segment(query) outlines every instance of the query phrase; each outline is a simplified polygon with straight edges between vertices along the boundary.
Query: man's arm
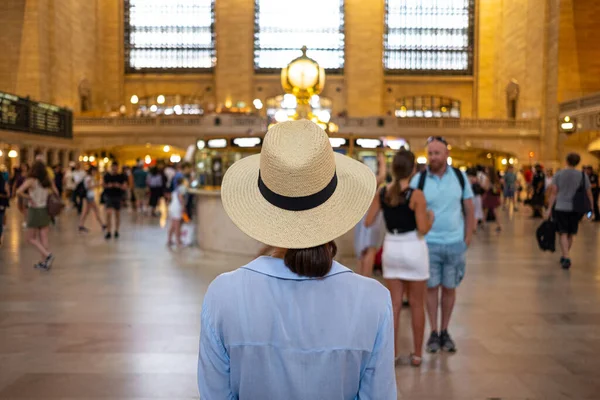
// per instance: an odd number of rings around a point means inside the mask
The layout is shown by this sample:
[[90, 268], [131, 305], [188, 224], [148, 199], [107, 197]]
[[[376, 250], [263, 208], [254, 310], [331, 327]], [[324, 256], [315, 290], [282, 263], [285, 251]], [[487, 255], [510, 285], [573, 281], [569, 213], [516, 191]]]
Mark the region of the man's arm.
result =
[[546, 219], [548, 219], [551, 217], [552, 213], [556, 200], [558, 189], [558, 187], [553, 182], [547, 190], [549, 191], [548, 206], [546, 212]]

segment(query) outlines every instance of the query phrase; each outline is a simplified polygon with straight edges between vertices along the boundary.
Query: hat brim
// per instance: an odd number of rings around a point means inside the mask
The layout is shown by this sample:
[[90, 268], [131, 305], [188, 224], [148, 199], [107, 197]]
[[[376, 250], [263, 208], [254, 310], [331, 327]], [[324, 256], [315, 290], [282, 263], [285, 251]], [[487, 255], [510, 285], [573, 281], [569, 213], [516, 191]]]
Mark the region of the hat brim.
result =
[[361, 219], [369, 208], [376, 191], [376, 179], [369, 167], [349, 157], [335, 153], [336, 170], [338, 182], [335, 192], [326, 202], [315, 208], [303, 211], [290, 211], [276, 207], [263, 198], [258, 187], [258, 179], [260, 164], [260, 155], [249, 156], [235, 163], [227, 170], [222, 183], [221, 193], [224, 209], [236, 226], [247, 235], [267, 245], [283, 248], [294, 249], [310, 248], [324, 244], [341, 236], [353, 228]]

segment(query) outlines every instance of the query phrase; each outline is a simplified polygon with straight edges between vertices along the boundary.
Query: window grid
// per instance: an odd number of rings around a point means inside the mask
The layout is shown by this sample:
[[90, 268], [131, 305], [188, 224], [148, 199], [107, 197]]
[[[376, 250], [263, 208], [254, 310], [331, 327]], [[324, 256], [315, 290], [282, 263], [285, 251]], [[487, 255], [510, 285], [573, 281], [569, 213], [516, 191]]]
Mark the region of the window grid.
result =
[[395, 116], [401, 118], [460, 118], [461, 114], [461, 102], [455, 99], [439, 96], [424, 95], [420, 96], [409, 96], [396, 100]]
[[153, 72], [206, 72], [214, 68], [216, 62], [215, 51], [214, 26], [214, 0], [124, 0], [125, 68], [126, 73]]
[[415, 75], [473, 75], [473, 55], [475, 8], [475, 0], [386, 0], [386, 11], [384, 66], [388, 73]]
[[277, 72], [291, 61], [301, 55], [300, 49], [304, 46], [308, 47], [307, 56], [314, 59], [329, 72], [342, 72], [344, 65], [344, 0], [304, 0], [301, 7], [296, 7], [299, 3], [289, 0], [255, 0], [255, 28], [254, 57], [255, 69], [259, 72], [269, 73]]

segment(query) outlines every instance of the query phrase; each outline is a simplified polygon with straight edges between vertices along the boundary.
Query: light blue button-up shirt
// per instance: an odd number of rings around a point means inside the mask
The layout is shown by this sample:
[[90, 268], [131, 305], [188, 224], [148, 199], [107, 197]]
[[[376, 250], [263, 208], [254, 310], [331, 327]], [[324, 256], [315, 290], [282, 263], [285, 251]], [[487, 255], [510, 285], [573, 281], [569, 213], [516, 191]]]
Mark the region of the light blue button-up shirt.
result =
[[[472, 188], [465, 174], [461, 172], [465, 183], [464, 192], [461, 188], [460, 183], [452, 167], [448, 166], [445, 173], [440, 177], [429, 172], [429, 168], [425, 173], [427, 173], [424, 189], [424, 194], [427, 204], [427, 208], [433, 211], [435, 217], [433, 225], [429, 232], [425, 237], [427, 243], [445, 245], [459, 243], [464, 241], [465, 231], [465, 222], [462, 209], [462, 201], [473, 197]], [[410, 187], [414, 188], [418, 188], [420, 174], [416, 174], [411, 181]]]
[[300, 276], [290, 271], [280, 258], [260, 257], [240, 269], [221, 275], [212, 282], [204, 299], [201, 321], [202, 325], [198, 374], [198, 386], [202, 400], [240, 399], [263, 400], [339, 400], [365, 399], [388, 400], [397, 398], [394, 362], [394, 342], [392, 309], [389, 291], [377, 281], [360, 276], [335, 261], [331, 270], [323, 279], [314, 279]]

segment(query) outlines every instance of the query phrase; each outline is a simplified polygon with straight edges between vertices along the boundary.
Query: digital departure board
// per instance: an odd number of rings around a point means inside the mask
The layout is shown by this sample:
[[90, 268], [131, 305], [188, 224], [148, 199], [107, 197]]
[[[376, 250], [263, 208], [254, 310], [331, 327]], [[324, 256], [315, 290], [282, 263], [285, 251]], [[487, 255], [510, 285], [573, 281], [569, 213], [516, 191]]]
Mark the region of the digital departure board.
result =
[[13, 130], [51, 136], [67, 138], [72, 138], [72, 112], [68, 109], [44, 103], [36, 102], [10, 94], [0, 92], [0, 129]]

